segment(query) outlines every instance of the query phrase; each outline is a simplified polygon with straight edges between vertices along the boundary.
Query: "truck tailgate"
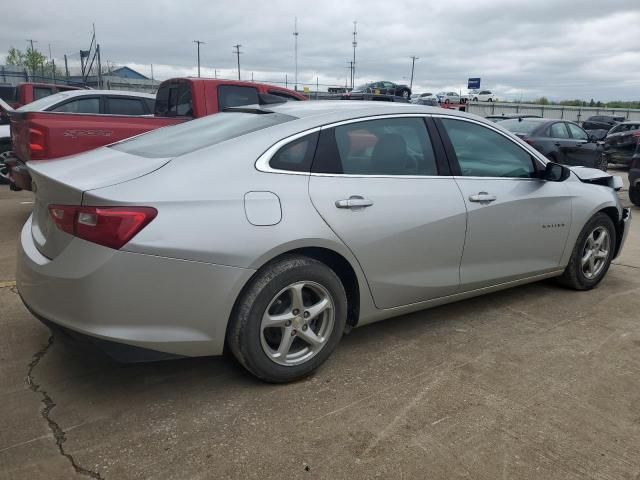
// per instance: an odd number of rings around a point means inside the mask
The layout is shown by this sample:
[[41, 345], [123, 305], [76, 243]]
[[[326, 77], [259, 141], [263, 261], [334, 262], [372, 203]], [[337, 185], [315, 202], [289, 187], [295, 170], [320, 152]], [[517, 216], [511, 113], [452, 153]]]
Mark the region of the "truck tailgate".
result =
[[180, 123], [183, 119], [146, 116], [96, 115], [52, 112], [12, 112], [11, 117], [11, 126], [13, 150], [16, 157], [24, 162], [31, 160], [53, 159], [86, 151], [165, 126]]

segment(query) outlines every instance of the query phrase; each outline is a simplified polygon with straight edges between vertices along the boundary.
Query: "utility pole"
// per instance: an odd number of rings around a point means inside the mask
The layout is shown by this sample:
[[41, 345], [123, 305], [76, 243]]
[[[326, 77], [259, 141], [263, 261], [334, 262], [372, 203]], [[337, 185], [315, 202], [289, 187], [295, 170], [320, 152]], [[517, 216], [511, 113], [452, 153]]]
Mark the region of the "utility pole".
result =
[[200, 72], [200, 45], [205, 43], [205, 42], [197, 40], [192, 41], [197, 44], [197, 59], [198, 77], [202, 76], [201, 75]]
[[98, 84], [100, 89], [104, 88], [103, 87], [102, 75], [101, 60], [100, 44], [96, 44], [96, 52], [97, 58], [98, 72]]
[[67, 56], [68, 55], [64, 54], [65, 67], [66, 79], [68, 83], [69, 81], [69, 74], [68, 63]]
[[152, 65], [151, 63], [151, 79], [153, 82], [154, 78], [153, 63]]
[[[354, 64], [352, 60], [346, 62], [350, 65], [347, 67], [349, 70], [349, 77], [348, 82], [351, 86], [351, 89], [353, 89], [353, 70]], [[345, 82], [345, 87], [347, 87], [347, 82]]]
[[356, 57], [357, 37], [357, 21], [353, 21], [354, 28], [353, 33], [353, 40], [352, 44], [353, 48], [353, 57], [352, 72], [351, 85], [352, 89], [354, 88], [355, 78]]
[[294, 24], [294, 33], [293, 31], [294, 39], [294, 49], [295, 67], [294, 88], [297, 92], [298, 80], [298, 37], [299, 33], [297, 29], [297, 17], [295, 17]]
[[414, 73], [415, 61], [419, 59], [419, 57], [413, 56], [411, 56], [412, 62], [411, 76], [410, 83], [410, 90], [412, 90], [412, 86], [414, 77]]
[[235, 49], [233, 53], [235, 53], [237, 57], [237, 66], [238, 80], [242, 79], [241, 78], [240, 71], [241, 73], [240, 66], [240, 56], [243, 52], [239, 51], [242, 46], [241, 44], [237, 44], [232, 47]]
[[51, 49], [51, 45], [49, 44], [48, 44], [49, 52], [49, 59], [52, 65], [52, 74], [53, 82], [55, 85], [56, 81], [56, 73], [55, 62], [52, 57]]

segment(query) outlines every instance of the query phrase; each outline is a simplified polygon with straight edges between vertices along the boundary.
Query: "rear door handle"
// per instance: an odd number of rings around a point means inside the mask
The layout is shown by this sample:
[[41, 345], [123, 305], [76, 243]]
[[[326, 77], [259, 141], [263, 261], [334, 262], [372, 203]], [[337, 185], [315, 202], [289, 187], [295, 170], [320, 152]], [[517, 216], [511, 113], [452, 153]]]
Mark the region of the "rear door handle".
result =
[[558, 147], [562, 146], [561, 145], [561, 143], [559, 142], [555, 142], [554, 145]]
[[373, 201], [357, 195], [352, 195], [347, 199], [337, 200], [335, 203], [335, 207], [343, 209], [355, 209], [368, 207], [373, 205]]
[[469, 200], [472, 202], [485, 203], [490, 203], [496, 200], [498, 198], [494, 195], [489, 194], [486, 192], [479, 192], [478, 194], [472, 195], [469, 196]]

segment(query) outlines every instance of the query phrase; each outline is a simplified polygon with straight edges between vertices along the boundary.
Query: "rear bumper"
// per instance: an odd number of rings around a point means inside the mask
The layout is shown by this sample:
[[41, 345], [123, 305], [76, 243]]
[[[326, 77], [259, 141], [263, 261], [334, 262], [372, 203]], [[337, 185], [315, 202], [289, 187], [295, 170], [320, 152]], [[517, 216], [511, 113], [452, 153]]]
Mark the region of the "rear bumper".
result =
[[197, 356], [222, 354], [227, 324], [234, 303], [242, 287], [254, 272], [253, 270], [114, 250], [74, 238], [54, 260], [48, 259], [37, 250], [31, 236], [31, 218], [22, 229], [18, 253], [16, 280], [18, 289], [24, 303], [36, 316], [75, 334], [90, 337], [99, 343], [116, 343], [179, 356]]

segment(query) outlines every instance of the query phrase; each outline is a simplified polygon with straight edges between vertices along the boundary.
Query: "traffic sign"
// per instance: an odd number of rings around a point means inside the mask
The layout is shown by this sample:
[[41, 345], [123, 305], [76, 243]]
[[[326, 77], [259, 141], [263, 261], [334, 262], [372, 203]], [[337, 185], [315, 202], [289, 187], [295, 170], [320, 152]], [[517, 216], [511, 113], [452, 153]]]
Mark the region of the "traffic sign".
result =
[[482, 78], [469, 78], [468, 81], [468, 86], [467, 88], [471, 90], [474, 89], [480, 89], [481, 79]]

